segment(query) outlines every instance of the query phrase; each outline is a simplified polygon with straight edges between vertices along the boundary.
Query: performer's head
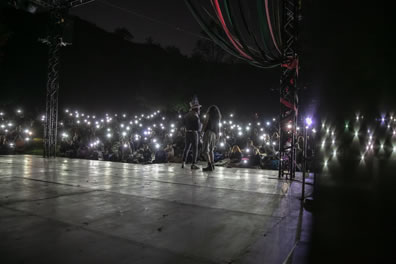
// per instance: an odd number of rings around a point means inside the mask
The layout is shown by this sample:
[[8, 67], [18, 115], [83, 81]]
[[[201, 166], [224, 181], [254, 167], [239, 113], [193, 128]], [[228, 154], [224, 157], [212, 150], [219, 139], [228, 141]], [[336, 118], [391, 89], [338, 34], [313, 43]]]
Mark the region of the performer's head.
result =
[[200, 106], [198, 99], [196, 95], [195, 95], [192, 100], [189, 104], [190, 104], [190, 111], [194, 111], [198, 113], [200, 113], [200, 109], [202, 106], [201, 104]]

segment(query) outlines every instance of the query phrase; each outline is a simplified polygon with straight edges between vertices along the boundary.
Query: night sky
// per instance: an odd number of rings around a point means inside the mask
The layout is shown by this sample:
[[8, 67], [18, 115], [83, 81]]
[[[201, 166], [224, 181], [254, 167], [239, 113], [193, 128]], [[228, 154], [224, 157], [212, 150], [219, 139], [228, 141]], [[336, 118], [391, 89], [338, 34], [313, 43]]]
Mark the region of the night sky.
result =
[[155, 0], [133, 1], [125, 0], [95, 0], [97, 1], [72, 9], [71, 13], [93, 23], [111, 33], [116, 27], [126, 27], [134, 36], [136, 42], [144, 42], [146, 38], [150, 36], [164, 46], [178, 46], [184, 54], [190, 54], [196, 42], [200, 37], [200, 28], [185, 5], [184, 0], [161, 1]]
[[[387, 36], [391, 29], [390, 16], [385, 9], [384, 1], [378, 1], [369, 5], [364, 4], [360, 1], [322, 1], [304, 0], [303, 4], [302, 17], [300, 28], [300, 60], [301, 64], [299, 84], [301, 88], [301, 110], [325, 114], [335, 112], [335, 116], [367, 111], [376, 114], [391, 110], [396, 101], [396, 95], [391, 86], [395, 67], [385, 52], [390, 46]], [[182, 0], [165, 1], [159, 0], [132, 1], [124, 0], [97, 0], [91, 3], [72, 9], [70, 13], [108, 32], [113, 32], [116, 27], [126, 27], [134, 36], [133, 43], [144, 43], [147, 37], [151, 37], [163, 47], [170, 46], [177, 46], [184, 55], [190, 56], [193, 49], [202, 31]], [[85, 60], [87, 72], [83, 72], [79, 69], [77, 74], [73, 71], [74, 67], [72, 56], [79, 60], [86, 55], [77, 42], [83, 38], [82, 28], [75, 28], [75, 45], [65, 49], [68, 58], [64, 59], [65, 66], [61, 76], [67, 85], [62, 87], [61, 98], [66, 98], [66, 103], [72, 103], [74, 94], [86, 88], [92, 88], [91, 94], [98, 100], [110, 100], [108, 91], [113, 81], [117, 81], [117, 85], [130, 91], [137, 87], [143, 91], [148, 87], [158, 90], [158, 96], [165, 91], [174, 92], [167, 87], [177, 86], [182, 76], [178, 75], [176, 67], [173, 74], [161, 77], [169, 83], [161, 87], [161, 83], [151, 84], [148, 79], [155, 77], [148, 76], [134, 85], [128, 75], [138, 74], [136, 70], [132, 71], [125, 67], [136, 67], [128, 62], [134, 60], [134, 56], [124, 55], [121, 49], [117, 55], [119, 60], [113, 59], [115, 54], [105, 49], [104, 43], [95, 43], [86, 39], [83, 45], [88, 51], [103, 48], [103, 55], [93, 62]], [[277, 86], [280, 71], [263, 71], [262, 78], [257, 78], [257, 69], [252, 69], [250, 74], [245, 70], [238, 74], [239, 68], [230, 66], [219, 66], [222, 78], [232, 84], [238, 82], [238, 86], [222, 94], [220, 90], [228, 89], [214, 81], [210, 87], [210, 75], [206, 75], [199, 87], [185, 86], [185, 95], [197, 92], [204, 93], [218, 89], [218, 95], [211, 101], [206, 99], [205, 103], [211, 104], [236, 92], [243, 90], [243, 94], [236, 94], [238, 100], [230, 98], [229, 103], [233, 109], [249, 107], [266, 111], [272, 108], [274, 113], [278, 111]], [[17, 45], [14, 50], [24, 50], [24, 57], [11, 54], [3, 66], [7, 69], [14, 63], [15, 73], [17, 77], [21, 65], [28, 67], [24, 60], [30, 59], [43, 62], [46, 58], [36, 53], [31, 55], [21, 41], [11, 43]], [[197, 74], [201, 71], [210, 72], [210, 67], [203, 69], [190, 70], [190, 74]], [[98, 50], [91, 54], [90, 60], [102, 51]], [[41, 83], [37, 82], [36, 87], [41, 86], [45, 78], [43, 73]], [[155, 67], [158, 63], [153, 60], [153, 64], [142, 67]], [[119, 107], [120, 103], [109, 102], [109, 107], [113, 104]], [[30, 74], [37, 79], [39, 74]], [[8, 77], [8, 83], [15, 81]], [[244, 83], [248, 86], [248, 90], [243, 87]], [[32, 82], [25, 78], [26, 83]], [[18, 62], [15, 58], [23, 60]]]
[[[389, 107], [396, 98], [389, 88], [389, 82], [387, 76], [394, 67], [386, 64], [384, 51], [387, 41], [385, 37], [390, 17], [386, 15], [384, 1], [378, 1], [374, 4], [366, 5], [359, 1], [319, 1], [305, 0], [303, 4], [303, 19], [301, 23], [300, 38], [301, 42], [302, 84], [316, 102], [322, 100], [321, 104], [327, 107], [334, 106], [334, 103], [342, 101], [344, 106], [349, 105], [345, 111], [350, 111], [354, 109], [372, 107], [369, 111], [382, 111]], [[187, 9], [183, 0], [165, 1], [148, 0], [144, 1], [110, 0], [97, 0], [96, 2], [74, 9], [72, 13], [82, 18], [92, 22], [108, 31], [113, 31], [115, 27], [123, 26], [130, 30], [135, 37], [135, 41], [143, 41], [147, 36], [151, 36], [162, 45], [174, 45], [180, 48], [183, 53], [189, 54], [197, 41], [200, 28]], [[177, 30], [178, 27], [184, 30]]]

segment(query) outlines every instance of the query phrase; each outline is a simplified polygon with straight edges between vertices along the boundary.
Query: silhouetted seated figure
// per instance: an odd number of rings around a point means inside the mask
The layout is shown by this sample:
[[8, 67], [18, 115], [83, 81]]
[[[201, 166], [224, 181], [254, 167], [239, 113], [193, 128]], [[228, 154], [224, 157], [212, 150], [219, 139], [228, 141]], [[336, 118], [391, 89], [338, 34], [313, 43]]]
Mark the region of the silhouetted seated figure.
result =
[[153, 162], [154, 163], [167, 163], [167, 153], [164, 149], [160, 149], [155, 152], [155, 158]]
[[148, 145], [146, 144], [144, 144], [142, 149], [139, 150], [139, 152], [141, 155], [140, 160], [139, 158], [139, 163], [145, 164], [149, 164], [152, 163], [152, 152]]
[[238, 145], [234, 145], [232, 148], [229, 158], [230, 158], [230, 161], [227, 167], [237, 167], [241, 164], [242, 158], [242, 153]]
[[256, 147], [253, 151], [253, 153], [249, 158], [249, 166], [252, 167], [256, 167], [254, 168], [261, 167], [261, 156], [259, 151]]

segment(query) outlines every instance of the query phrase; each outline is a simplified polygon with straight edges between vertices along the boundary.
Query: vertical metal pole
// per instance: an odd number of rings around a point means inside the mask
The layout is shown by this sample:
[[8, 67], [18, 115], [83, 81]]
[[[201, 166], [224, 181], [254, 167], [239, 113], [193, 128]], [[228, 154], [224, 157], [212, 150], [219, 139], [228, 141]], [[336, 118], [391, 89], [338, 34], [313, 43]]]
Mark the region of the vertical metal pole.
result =
[[309, 128], [305, 127], [304, 138], [303, 156], [303, 165], [302, 182], [302, 187], [301, 200], [304, 200], [305, 196], [305, 181], [306, 177], [307, 159], [307, 133], [308, 129]]

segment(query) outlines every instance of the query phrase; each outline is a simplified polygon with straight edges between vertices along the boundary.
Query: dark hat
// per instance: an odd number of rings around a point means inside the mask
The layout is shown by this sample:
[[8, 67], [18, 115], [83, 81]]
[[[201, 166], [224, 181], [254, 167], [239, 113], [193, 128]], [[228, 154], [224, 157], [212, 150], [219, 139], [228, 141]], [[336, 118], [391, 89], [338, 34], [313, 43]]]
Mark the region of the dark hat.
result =
[[201, 108], [202, 106], [201, 104], [200, 106], [197, 96], [194, 96], [192, 100], [189, 104], [190, 105], [190, 109], [192, 109]]

